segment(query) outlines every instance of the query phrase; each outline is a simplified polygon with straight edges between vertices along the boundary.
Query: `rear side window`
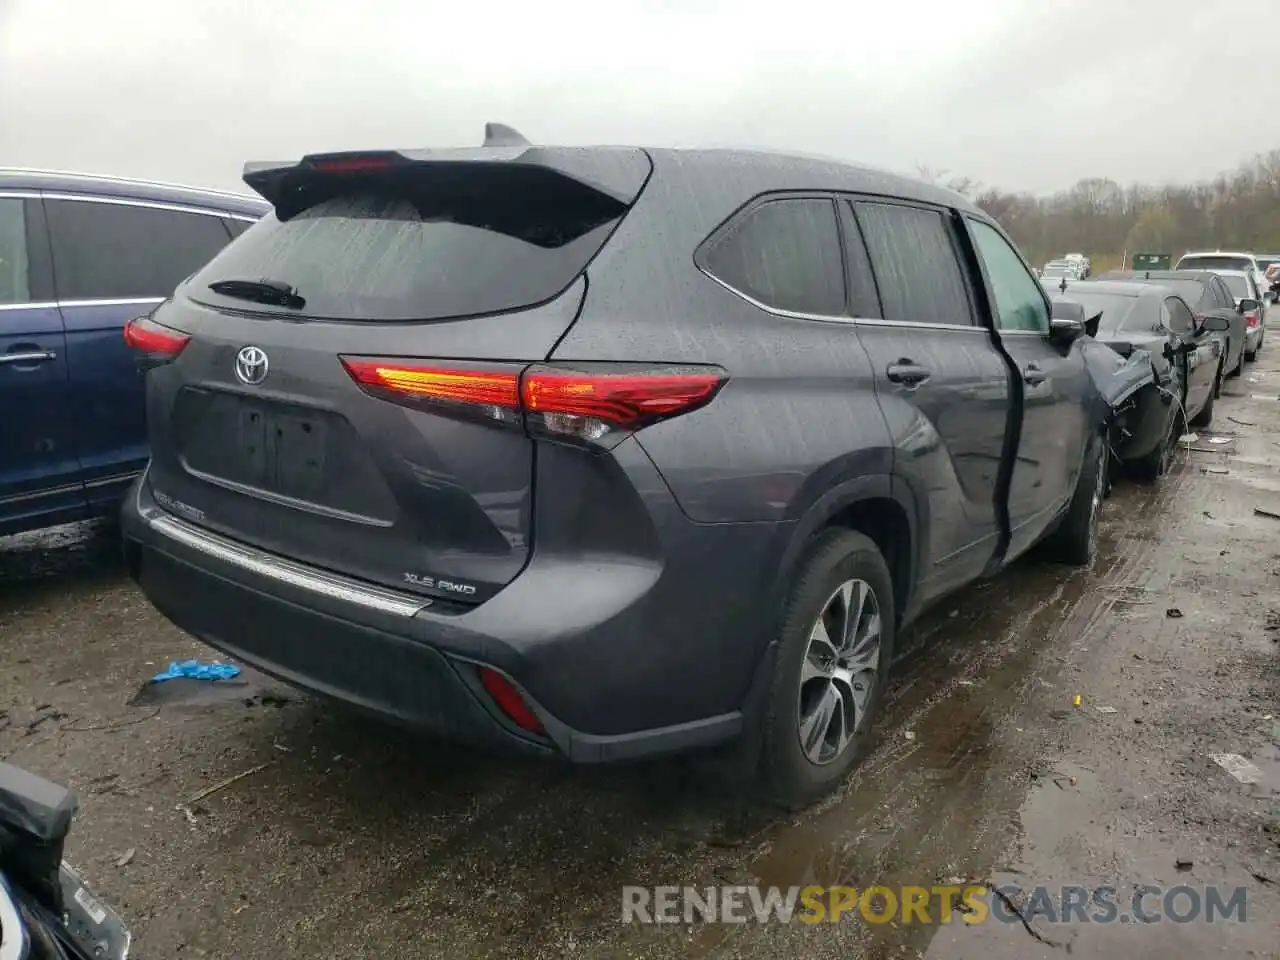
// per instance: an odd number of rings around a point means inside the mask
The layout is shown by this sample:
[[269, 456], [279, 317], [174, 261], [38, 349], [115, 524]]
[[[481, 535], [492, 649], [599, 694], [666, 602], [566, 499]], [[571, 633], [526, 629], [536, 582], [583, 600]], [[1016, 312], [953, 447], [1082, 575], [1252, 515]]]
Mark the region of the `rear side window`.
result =
[[[538, 305], [557, 296], [584, 270], [628, 208], [624, 203], [583, 183], [546, 169], [515, 169], [415, 172], [377, 177], [336, 178], [311, 184], [313, 203], [283, 221], [273, 213], [252, 226], [192, 280], [188, 291], [193, 298], [239, 308], [360, 322], [405, 322], [497, 313]], [[306, 301], [304, 307], [293, 311], [213, 294], [207, 287], [211, 282], [264, 279], [286, 283]]]
[[1253, 296], [1251, 286], [1246, 276], [1240, 275], [1227, 275], [1222, 278], [1228, 289], [1234, 296], [1234, 298], [1240, 299]]
[[72, 200], [47, 200], [45, 204], [51, 237], [58, 298], [62, 300], [139, 299], [166, 297], [183, 281], [227, 244], [229, 237], [219, 217], [156, 208], [115, 203]]
[[746, 212], [702, 254], [703, 266], [713, 277], [765, 306], [782, 311], [823, 316], [845, 315], [844, 270], [833, 201], [820, 198], [796, 198], [768, 201]]
[[884, 320], [969, 326], [973, 321], [968, 294], [947, 223], [938, 211], [899, 205], [859, 202], [855, 208], [879, 290]]
[[1166, 322], [1170, 330], [1179, 334], [1192, 334], [1195, 329], [1195, 322], [1191, 312], [1183, 301], [1176, 297], [1168, 297], [1165, 302], [1168, 318]]
[[24, 211], [24, 200], [19, 198], [0, 198], [0, 305], [22, 304], [30, 302], [29, 270], [27, 253], [26, 226]]

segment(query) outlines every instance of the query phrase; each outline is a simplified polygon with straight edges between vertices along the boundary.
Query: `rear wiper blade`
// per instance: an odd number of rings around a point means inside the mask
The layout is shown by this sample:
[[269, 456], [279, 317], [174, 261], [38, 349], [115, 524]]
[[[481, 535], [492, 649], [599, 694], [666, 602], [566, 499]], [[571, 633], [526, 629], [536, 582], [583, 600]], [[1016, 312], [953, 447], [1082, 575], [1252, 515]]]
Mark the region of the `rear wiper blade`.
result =
[[284, 282], [264, 278], [259, 280], [231, 279], [212, 282], [207, 286], [210, 290], [223, 296], [296, 309], [304, 308], [306, 300], [296, 292], [295, 288]]

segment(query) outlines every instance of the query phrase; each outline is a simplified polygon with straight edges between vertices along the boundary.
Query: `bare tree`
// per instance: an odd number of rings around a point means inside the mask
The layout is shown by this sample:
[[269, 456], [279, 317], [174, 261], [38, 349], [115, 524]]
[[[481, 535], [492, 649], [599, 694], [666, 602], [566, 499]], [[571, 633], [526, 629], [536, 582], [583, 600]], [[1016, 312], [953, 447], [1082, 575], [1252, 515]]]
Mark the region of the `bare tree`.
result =
[[[1256, 157], [1207, 182], [1179, 185], [1134, 184], [1125, 187], [1108, 178], [1085, 178], [1069, 189], [1048, 197], [1008, 192], [952, 175], [945, 184], [968, 196], [999, 221], [1029, 257], [1039, 262], [1073, 251], [1085, 252], [1096, 260], [1113, 258], [1117, 263], [1123, 252], [1168, 253], [1176, 257], [1188, 249], [1210, 247], [1280, 252], [1280, 153], [1280, 148]], [[937, 184], [949, 176], [946, 170], [918, 165], [921, 177]]]

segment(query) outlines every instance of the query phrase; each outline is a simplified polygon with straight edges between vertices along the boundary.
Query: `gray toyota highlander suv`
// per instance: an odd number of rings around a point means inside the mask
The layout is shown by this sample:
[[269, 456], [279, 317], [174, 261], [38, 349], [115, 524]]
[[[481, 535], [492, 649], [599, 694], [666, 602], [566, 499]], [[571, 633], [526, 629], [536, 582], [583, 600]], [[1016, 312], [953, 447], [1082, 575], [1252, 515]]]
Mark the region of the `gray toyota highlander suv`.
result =
[[154, 605], [177, 625], [225, 653], [287, 681], [442, 736], [596, 763], [735, 742], [774, 802], [798, 807], [834, 787], [864, 752], [900, 632], [931, 600], [999, 569], [1040, 541], [1065, 562], [1090, 562], [1108, 463], [1070, 303], [1058, 319], [1035, 276], [998, 226], [961, 196], [921, 182], [836, 162], [751, 152], [535, 146], [494, 124], [482, 148], [306, 156], [298, 163], [247, 166], [244, 179], [275, 208], [128, 332], [146, 374], [153, 459], [124, 510], [128, 567]]

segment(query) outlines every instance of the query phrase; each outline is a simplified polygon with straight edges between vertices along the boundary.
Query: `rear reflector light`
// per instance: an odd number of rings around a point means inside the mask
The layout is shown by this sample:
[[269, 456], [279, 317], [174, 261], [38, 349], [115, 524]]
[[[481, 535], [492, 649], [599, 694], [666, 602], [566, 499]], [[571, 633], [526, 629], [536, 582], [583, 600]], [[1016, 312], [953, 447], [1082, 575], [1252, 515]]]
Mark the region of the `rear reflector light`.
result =
[[1244, 315], [1248, 327], [1256, 327], [1259, 323], [1258, 314], [1254, 311], [1247, 311]]
[[541, 722], [528, 705], [514, 685], [502, 674], [488, 667], [481, 667], [478, 671], [481, 682], [485, 690], [504, 714], [519, 727], [532, 733], [543, 733], [544, 729]]
[[468, 369], [470, 365], [345, 357], [340, 360], [350, 376], [368, 392], [399, 403], [421, 401], [482, 411], [490, 419], [509, 422], [522, 416], [529, 431], [576, 442], [606, 445], [632, 431], [698, 409], [711, 401], [728, 378], [721, 368], [704, 366], [659, 367], [650, 365], [590, 364], [567, 366], [532, 365], [525, 370]]
[[178, 331], [163, 326], [145, 317], [140, 317], [129, 321], [124, 327], [123, 337], [127, 346], [149, 356], [175, 357], [183, 350], [191, 337]]

